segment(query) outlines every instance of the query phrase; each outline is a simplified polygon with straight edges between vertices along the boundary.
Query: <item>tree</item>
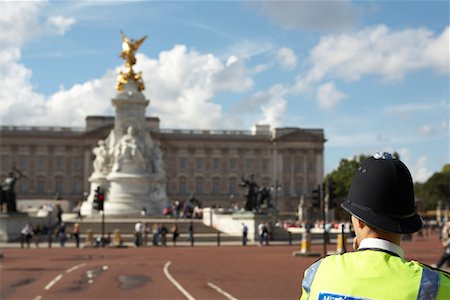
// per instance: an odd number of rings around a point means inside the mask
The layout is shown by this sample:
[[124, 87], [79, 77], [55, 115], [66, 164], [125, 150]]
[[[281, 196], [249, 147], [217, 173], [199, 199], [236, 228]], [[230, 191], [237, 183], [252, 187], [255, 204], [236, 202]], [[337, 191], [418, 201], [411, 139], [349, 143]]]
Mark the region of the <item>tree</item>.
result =
[[431, 210], [436, 209], [438, 201], [442, 201], [442, 205], [450, 205], [450, 163], [443, 166], [442, 171], [434, 173], [425, 183], [415, 183], [414, 188], [416, 197], [422, 201], [423, 205], [423, 209], [427, 210]]

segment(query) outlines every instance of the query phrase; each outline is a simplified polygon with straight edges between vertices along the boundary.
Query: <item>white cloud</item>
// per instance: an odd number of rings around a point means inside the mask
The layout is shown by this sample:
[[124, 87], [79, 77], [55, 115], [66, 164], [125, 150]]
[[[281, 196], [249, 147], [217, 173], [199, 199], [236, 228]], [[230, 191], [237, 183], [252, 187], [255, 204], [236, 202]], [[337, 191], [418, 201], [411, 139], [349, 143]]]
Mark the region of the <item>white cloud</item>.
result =
[[426, 156], [422, 156], [417, 159], [417, 160], [413, 165], [409, 167], [414, 182], [425, 182], [432, 174], [433, 173], [429, 171], [427, 167], [427, 158]]
[[2, 11], [0, 21], [1, 48], [21, 47], [27, 42], [34, 38], [44, 35], [63, 35], [76, 22], [74, 18], [69, 18], [62, 16], [51, 16], [47, 18], [42, 18], [42, 12], [48, 8], [48, 1], [1, 1], [1, 7]]
[[274, 127], [279, 126], [283, 124], [283, 118], [285, 115], [287, 106], [287, 102], [284, 97], [287, 91], [284, 85], [275, 85], [270, 88], [266, 93], [263, 93], [263, 97], [266, 98], [264, 104], [262, 104], [261, 109], [263, 114], [262, 119], [257, 123], [264, 124], [269, 124]]
[[[32, 72], [20, 62], [21, 56], [21, 48], [24, 44], [32, 39], [45, 34], [63, 34], [76, 21], [73, 19], [67, 19], [61, 16], [40, 20], [40, 14], [47, 4], [46, 2], [2, 2], [1, 5], [2, 10], [0, 32], [2, 38], [0, 52], [2, 66], [0, 72], [1, 89], [0, 94], [1, 106], [0, 117], [2, 124], [25, 124], [32, 125], [36, 122], [41, 125], [44, 120], [48, 125], [50, 118], [44, 118], [45, 114], [49, 111], [49, 104], [43, 96], [33, 91], [31, 80]], [[74, 125], [69, 123], [64, 125]]]
[[38, 21], [38, 16], [41, 10], [46, 6], [46, 2], [31, 1], [1, 1], [1, 9], [2, 9], [0, 21], [0, 32], [2, 48], [20, 47], [27, 41], [39, 34], [40, 25]]
[[411, 151], [407, 148], [401, 148], [397, 151], [400, 155], [401, 161], [405, 163], [410, 171], [412, 177], [414, 182], [423, 182], [427, 180], [432, 174], [432, 172], [428, 170], [427, 156], [424, 155], [420, 156], [415, 160], [412, 157]]
[[[384, 80], [401, 80], [407, 73], [418, 70], [428, 68], [440, 73], [449, 73], [449, 43], [450, 27], [446, 28], [440, 35], [435, 36], [433, 32], [423, 28], [398, 31], [392, 31], [383, 24], [372, 28], [367, 28], [351, 33], [324, 36], [310, 52], [307, 62], [310, 66], [309, 70], [303, 75], [299, 75], [290, 89], [290, 93], [304, 93], [317, 89], [316, 93], [319, 107], [323, 109], [331, 108], [346, 95], [338, 90], [334, 94], [335, 87], [328, 84], [319, 84], [330, 77], [337, 80], [358, 81], [364, 76], [377, 75]], [[432, 112], [443, 108], [448, 109], [448, 103], [442, 101], [434, 104], [413, 104], [390, 106], [385, 109], [384, 113], [400, 113], [404, 114], [419, 111], [425, 111]]]
[[351, 81], [359, 80], [362, 76], [373, 75], [379, 75], [385, 80], [401, 80], [408, 72], [426, 68], [430, 68], [440, 72], [449, 72], [449, 31], [448, 27], [440, 36], [435, 37], [431, 31], [423, 28], [398, 31], [392, 31], [383, 24], [372, 28], [367, 28], [352, 34], [329, 35], [322, 38], [317, 46], [311, 51], [309, 59], [314, 68], [319, 69], [323, 75], [327, 74], [333, 77]]
[[267, 15], [273, 22], [287, 29], [297, 28], [319, 30], [339, 30], [352, 28], [358, 20], [359, 11], [351, 1], [343, 1], [266, 1], [253, 3], [253, 6], [257, 8], [262, 15]]
[[66, 18], [62, 16], [52, 16], [47, 19], [46, 26], [48, 31], [59, 35], [63, 35], [75, 22], [75, 18]]
[[276, 56], [278, 61], [282, 68], [289, 70], [291, 70], [295, 68], [297, 64], [298, 59], [293, 50], [289, 49], [290, 48], [283, 47], [278, 50]]
[[[101, 78], [93, 79], [66, 89], [62, 88], [57, 92], [47, 98], [34, 91], [31, 79], [32, 72], [20, 62], [22, 46], [31, 39], [45, 34], [58, 35], [64, 34], [74, 23], [75, 19], [56, 16], [41, 18], [47, 3], [21, 2], [13, 5], [2, 3], [3, 12], [1, 21], [2, 45], [9, 45], [1, 48], [2, 64], [0, 78], [2, 83], [1, 98], [1, 123], [13, 125], [40, 125], [83, 126], [86, 115], [113, 115], [110, 99], [116, 94], [115, 87], [117, 70], [109, 70]], [[137, 55], [138, 63], [135, 69], [143, 72], [143, 77], [147, 88], [144, 92], [148, 98], [153, 100], [149, 108], [150, 112], [159, 116], [163, 122], [162, 126], [178, 128], [223, 128], [226, 122], [231, 123], [222, 113], [222, 106], [212, 102], [212, 98], [224, 92], [242, 92], [252, 87], [253, 82], [250, 76], [254, 71], [246, 68], [242, 58], [262, 50], [249, 43], [245, 43], [246, 47], [235, 55], [224, 61], [211, 54], [198, 53], [194, 50], [189, 50], [183, 45], [178, 45], [171, 49], [160, 53], [158, 59], [151, 59], [141, 53]]]
[[421, 126], [418, 131], [419, 134], [422, 135], [426, 136], [433, 135], [436, 131], [432, 126], [428, 124], [425, 124]]
[[261, 113], [260, 119], [254, 119], [254, 122], [260, 124], [268, 124], [275, 127], [283, 124], [287, 106], [287, 101], [285, 97], [288, 92], [288, 89], [285, 85], [277, 84], [264, 91], [258, 91], [244, 100], [235, 105], [232, 110], [232, 113], [243, 115], [247, 115], [248, 118], [253, 118], [249, 116]]
[[329, 110], [335, 107], [339, 102], [346, 97], [348, 97], [343, 93], [336, 89], [334, 83], [330, 82], [320, 85], [317, 90], [317, 99], [319, 106], [320, 109]]
[[[194, 50], [189, 50], [183, 45], [177, 45], [172, 49], [161, 52], [158, 59], [152, 59], [142, 54], [137, 55], [136, 71], [142, 71], [146, 87], [145, 94], [152, 102], [148, 109], [150, 113], [161, 118], [163, 127], [170, 128], [223, 128], [232, 122], [223, 115], [221, 105], [212, 102], [213, 98], [223, 92], [237, 92], [244, 91], [252, 86], [253, 82], [242, 60], [235, 58], [224, 62], [212, 55], [199, 53]], [[30, 81], [31, 71], [17, 63], [9, 63], [10, 71], [3, 83], [7, 90], [2, 92], [2, 98], [8, 99], [2, 105], [2, 124], [83, 126], [86, 115], [113, 115], [110, 99], [116, 94], [115, 88], [117, 70], [107, 71], [104, 76], [74, 86], [66, 90], [62, 89], [46, 99], [41, 95], [34, 93]], [[22, 95], [16, 95], [18, 90]]]

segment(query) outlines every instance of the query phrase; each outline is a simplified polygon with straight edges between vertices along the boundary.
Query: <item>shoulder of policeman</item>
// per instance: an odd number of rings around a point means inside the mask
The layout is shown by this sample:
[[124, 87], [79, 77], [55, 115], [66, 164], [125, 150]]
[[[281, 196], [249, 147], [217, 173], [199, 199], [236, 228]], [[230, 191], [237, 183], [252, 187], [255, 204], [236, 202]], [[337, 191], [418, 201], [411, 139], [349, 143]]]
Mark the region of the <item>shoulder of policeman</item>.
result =
[[443, 275], [443, 276], [449, 280], [450, 280], [450, 272], [434, 267], [420, 262], [417, 263], [424, 268], [426, 268], [439, 273]]

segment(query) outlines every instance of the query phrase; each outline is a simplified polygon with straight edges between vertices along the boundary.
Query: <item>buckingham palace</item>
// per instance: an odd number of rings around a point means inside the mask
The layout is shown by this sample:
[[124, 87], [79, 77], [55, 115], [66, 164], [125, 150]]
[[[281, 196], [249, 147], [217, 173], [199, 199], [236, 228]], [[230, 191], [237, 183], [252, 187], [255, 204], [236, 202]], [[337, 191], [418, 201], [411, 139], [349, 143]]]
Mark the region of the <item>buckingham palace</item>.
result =
[[[159, 128], [159, 118], [146, 117], [147, 125], [151, 135], [155, 140], [159, 140], [166, 171], [167, 195], [170, 200], [183, 200], [193, 194], [206, 206], [213, 205], [227, 207], [233, 202], [240, 203], [244, 199], [242, 190], [239, 186], [242, 177], [252, 174], [259, 185], [274, 189], [278, 209], [289, 211], [296, 210], [301, 196], [308, 198], [312, 191], [323, 179], [324, 144], [325, 140], [323, 129], [279, 128], [272, 129], [267, 125], [256, 125], [253, 130], [174, 130]], [[52, 199], [58, 197], [75, 202], [81, 201], [89, 190], [89, 177], [93, 170], [94, 155], [92, 151], [98, 140], [104, 138], [114, 125], [114, 117], [96, 116], [88, 116], [85, 128], [1, 126], [1, 176], [3, 180], [12, 168], [18, 168], [25, 176], [17, 183], [18, 199]]]

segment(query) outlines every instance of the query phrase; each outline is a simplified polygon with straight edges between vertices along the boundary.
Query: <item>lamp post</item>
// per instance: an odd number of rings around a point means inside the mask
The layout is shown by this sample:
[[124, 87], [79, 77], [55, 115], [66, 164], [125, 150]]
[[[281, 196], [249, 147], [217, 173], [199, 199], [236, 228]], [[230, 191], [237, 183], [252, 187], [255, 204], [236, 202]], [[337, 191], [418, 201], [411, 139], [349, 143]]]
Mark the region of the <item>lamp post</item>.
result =
[[274, 194], [274, 199], [273, 204], [275, 209], [277, 209], [278, 204], [277, 200], [278, 202], [278, 191], [282, 190], [281, 189], [281, 185], [278, 182], [278, 180], [276, 180], [274, 185], [271, 188]]
[[48, 232], [48, 248], [51, 248], [52, 246], [52, 234], [53, 232], [51, 223], [52, 215], [53, 208], [52, 208], [51, 204], [48, 204], [46, 207], [48, 219], [47, 234]]

